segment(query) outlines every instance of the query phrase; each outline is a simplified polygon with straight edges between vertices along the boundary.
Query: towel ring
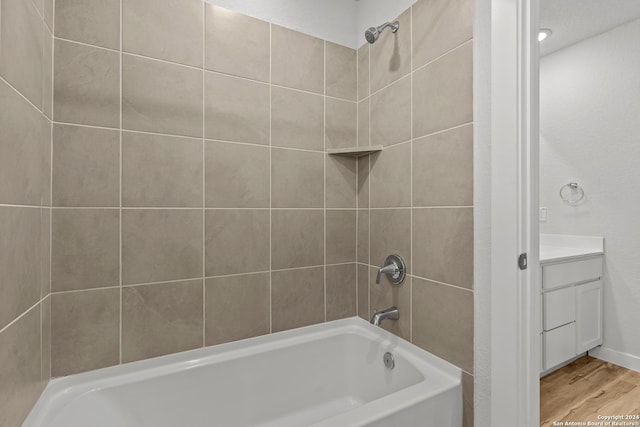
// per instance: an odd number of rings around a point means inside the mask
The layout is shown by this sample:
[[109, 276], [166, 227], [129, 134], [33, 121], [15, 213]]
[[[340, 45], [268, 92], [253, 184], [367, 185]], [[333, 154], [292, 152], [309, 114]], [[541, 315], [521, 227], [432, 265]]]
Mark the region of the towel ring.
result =
[[584, 199], [585, 195], [584, 190], [575, 182], [571, 182], [561, 187], [560, 192], [560, 197], [563, 201], [569, 205], [574, 206], [580, 203]]

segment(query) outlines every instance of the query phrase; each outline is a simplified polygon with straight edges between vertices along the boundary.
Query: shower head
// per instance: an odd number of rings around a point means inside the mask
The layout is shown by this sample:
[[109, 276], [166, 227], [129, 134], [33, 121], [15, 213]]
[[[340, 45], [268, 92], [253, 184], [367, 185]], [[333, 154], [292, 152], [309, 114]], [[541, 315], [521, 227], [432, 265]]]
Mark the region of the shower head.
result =
[[379, 38], [380, 34], [385, 28], [390, 27], [393, 33], [397, 32], [399, 28], [399, 23], [400, 22], [396, 21], [392, 23], [387, 22], [377, 27], [371, 27], [365, 31], [365, 38], [368, 43], [373, 44]]

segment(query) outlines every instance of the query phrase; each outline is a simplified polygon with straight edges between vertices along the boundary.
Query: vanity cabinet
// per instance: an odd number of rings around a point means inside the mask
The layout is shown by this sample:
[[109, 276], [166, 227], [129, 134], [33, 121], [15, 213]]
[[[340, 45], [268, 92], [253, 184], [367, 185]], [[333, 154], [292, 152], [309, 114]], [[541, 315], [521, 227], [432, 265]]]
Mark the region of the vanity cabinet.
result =
[[541, 327], [542, 349], [542, 371], [547, 372], [565, 363], [602, 343], [602, 254], [593, 257], [553, 260], [541, 263], [541, 273], [542, 321]]

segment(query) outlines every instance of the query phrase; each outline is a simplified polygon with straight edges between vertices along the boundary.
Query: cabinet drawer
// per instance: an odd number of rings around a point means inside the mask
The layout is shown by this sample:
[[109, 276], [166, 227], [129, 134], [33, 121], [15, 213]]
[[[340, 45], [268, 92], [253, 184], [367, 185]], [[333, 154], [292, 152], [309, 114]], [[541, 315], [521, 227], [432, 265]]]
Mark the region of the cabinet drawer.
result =
[[562, 286], [600, 279], [602, 272], [602, 258], [599, 257], [582, 260], [542, 266], [542, 284], [544, 289], [551, 289]]
[[544, 369], [547, 370], [556, 366], [576, 356], [576, 326], [574, 322], [569, 324], [544, 333], [543, 334], [544, 356]]
[[569, 287], [543, 294], [543, 326], [545, 331], [549, 331], [558, 327], [576, 321], [575, 300], [576, 302], [574, 287]]

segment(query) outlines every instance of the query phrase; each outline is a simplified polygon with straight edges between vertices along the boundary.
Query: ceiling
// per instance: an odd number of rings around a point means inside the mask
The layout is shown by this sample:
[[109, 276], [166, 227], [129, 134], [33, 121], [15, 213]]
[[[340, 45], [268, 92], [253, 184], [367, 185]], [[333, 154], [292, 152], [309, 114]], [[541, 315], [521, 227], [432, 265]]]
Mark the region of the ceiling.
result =
[[546, 55], [558, 50], [607, 31], [613, 28], [636, 19], [640, 18], [640, 0], [541, 0], [541, 14], [540, 18], [541, 28], [548, 28], [553, 31], [553, 35], [540, 44], [541, 55]]

